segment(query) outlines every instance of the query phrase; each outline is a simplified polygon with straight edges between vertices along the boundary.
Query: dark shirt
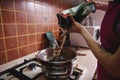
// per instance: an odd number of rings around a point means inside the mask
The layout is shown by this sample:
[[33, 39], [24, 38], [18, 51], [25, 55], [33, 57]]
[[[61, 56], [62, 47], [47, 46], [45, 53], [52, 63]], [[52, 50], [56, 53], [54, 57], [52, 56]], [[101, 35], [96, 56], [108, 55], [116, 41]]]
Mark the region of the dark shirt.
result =
[[[118, 18], [115, 25], [115, 33], [119, 40], [120, 40], [120, 17], [118, 17]], [[119, 15], [118, 14], [118, 16], [119, 16]]]
[[[114, 54], [120, 45], [120, 14], [119, 16], [120, 12], [120, 4], [112, 1], [110, 1], [108, 7], [108, 8], [105, 15], [101, 25], [101, 30], [100, 34], [101, 46], [102, 46], [108, 51], [112, 54]], [[115, 77], [110, 74], [98, 61], [97, 73], [98, 71], [98, 76], [97, 80], [120, 80], [120, 77]]]
[[120, 0], [113, 0], [115, 1], [113, 2], [120, 3]]
[[[115, 33], [119, 40], [120, 40], [120, 14], [119, 16], [120, 12], [119, 11], [118, 17], [115, 24]], [[120, 3], [120, 0], [114, 0], [114, 2], [119, 3]]]

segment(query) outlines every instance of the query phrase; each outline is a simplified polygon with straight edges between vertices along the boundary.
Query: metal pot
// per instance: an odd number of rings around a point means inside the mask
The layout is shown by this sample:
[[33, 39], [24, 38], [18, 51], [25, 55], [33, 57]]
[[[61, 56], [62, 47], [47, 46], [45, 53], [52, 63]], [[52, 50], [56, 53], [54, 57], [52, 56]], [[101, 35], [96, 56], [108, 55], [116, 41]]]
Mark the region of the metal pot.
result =
[[59, 60], [55, 60], [53, 59], [56, 54], [55, 51], [55, 49], [49, 48], [42, 50], [38, 53], [38, 58], [40, 62], [42, 64], [42, 68], [43, 74], [44, 72], [46, 76], [50, 78], [59, 80], [60, 78], [60, 80], [64, 79], [65, 80], [66, 77], [66, 79], [72, 74], [73, 70], [73, 64], [75, 63], [77, 54], [75, 49], [71, 47], [64, 47], [61, 51], [60, 55], [59, 56]]

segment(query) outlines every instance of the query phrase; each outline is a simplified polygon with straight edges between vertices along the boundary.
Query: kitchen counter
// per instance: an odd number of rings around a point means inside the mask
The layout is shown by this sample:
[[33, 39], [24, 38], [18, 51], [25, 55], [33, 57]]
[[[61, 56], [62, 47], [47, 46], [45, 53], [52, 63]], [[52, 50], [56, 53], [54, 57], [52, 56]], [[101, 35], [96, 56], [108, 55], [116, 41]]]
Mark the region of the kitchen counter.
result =
[[[77, 60], [76, 64], [78, 64], [78, 68], [82, 69], [83, 70], [83, 74], [80, 78], [79, 80], [92, 80], [92, 78], [94, 74], [96, 69], [97, 61], [93, 54], [92, 53], [89, 49], [79, 49], [77, 52], [80, 54], [87, 54], [85, 55], [77, 56]], [[38, 52], [34, 52], [36, 53], [33, 53], [29, 55], [23, 57], [12, 61], [2, 65], [0, 65], [0, 72], [6, 69], [18, 64], [24, 61], [24, 59], [29, 59], [35, 57], [35, 54], [36, 56]]]
[[[83, 68], [83, 74], [81, 78], [78, 80], [92, 80], [93, 77], [96, 70], [97, 65], [97, 61], [92, 52], [90, 51], [92, 50], [86, 49], [81, 49], [77, 51], [79, 54], [87, 54], [84, 56], [85, 55], [81, 56], [78, 56], [77, 59], [77, 63], [79, 66], [79, 68]], [[84, 72], [84, 70], [85, 70], [85, 71]]]

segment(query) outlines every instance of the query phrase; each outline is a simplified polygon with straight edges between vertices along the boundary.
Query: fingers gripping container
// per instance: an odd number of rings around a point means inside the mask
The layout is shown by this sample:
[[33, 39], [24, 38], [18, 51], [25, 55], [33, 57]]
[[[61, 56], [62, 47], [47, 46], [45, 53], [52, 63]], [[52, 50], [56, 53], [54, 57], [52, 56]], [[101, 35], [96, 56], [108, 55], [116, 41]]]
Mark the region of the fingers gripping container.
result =
[[62, 11], [61, 13], [57, 13], [57, 17], [59, 26], [65, 29], [67, 29], [71, 27], [72, 27], [72, 23], [71, 19], [69, 15], [72, 15], [75, 21], [79, 22], [80, 24], [88, 14], [92, 12], [95, 12], [96, 8], [95, 10], [94, 2], [89, 2], [91, 3], [82, 3], [75, 7]]

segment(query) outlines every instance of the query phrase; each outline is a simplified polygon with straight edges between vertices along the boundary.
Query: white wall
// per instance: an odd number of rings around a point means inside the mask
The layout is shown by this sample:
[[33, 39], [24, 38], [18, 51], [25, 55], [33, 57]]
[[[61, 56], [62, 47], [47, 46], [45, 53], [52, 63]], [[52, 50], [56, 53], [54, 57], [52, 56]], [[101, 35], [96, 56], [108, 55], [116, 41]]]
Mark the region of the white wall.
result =
[[[95, 13], [91, 13], [90, 15], [93, 19], [95, 27], [96, 26], [100, 26], [104, 16], [105, 12], [105, 11], [100, 10], [96, 10], [96, 12]], [[103, 2], [108, 3], [109, 0], [92, 0], [95, 1], [99, 1]]]
[[[76, 46], [87, 47], [88, 49], [88, 46], [84, 38], [78, 33], [70, 33], [70, 37], [71, 43], [72, 46]], [[99, 30], [99, 26], [87, 26], [85, 27], [93, 38], [94, 39], [97, 41], [99, 41], [98, 35], [97, 35], [99, 31], [97, 30]]]
[[92, 17], [94, 24], [94, 26], [100, 26], [102, 21], [105, 14], [105, 12], [100, 10], [96, 10], [96, 12], [95, 13], [91, 13], [90, 16]]

